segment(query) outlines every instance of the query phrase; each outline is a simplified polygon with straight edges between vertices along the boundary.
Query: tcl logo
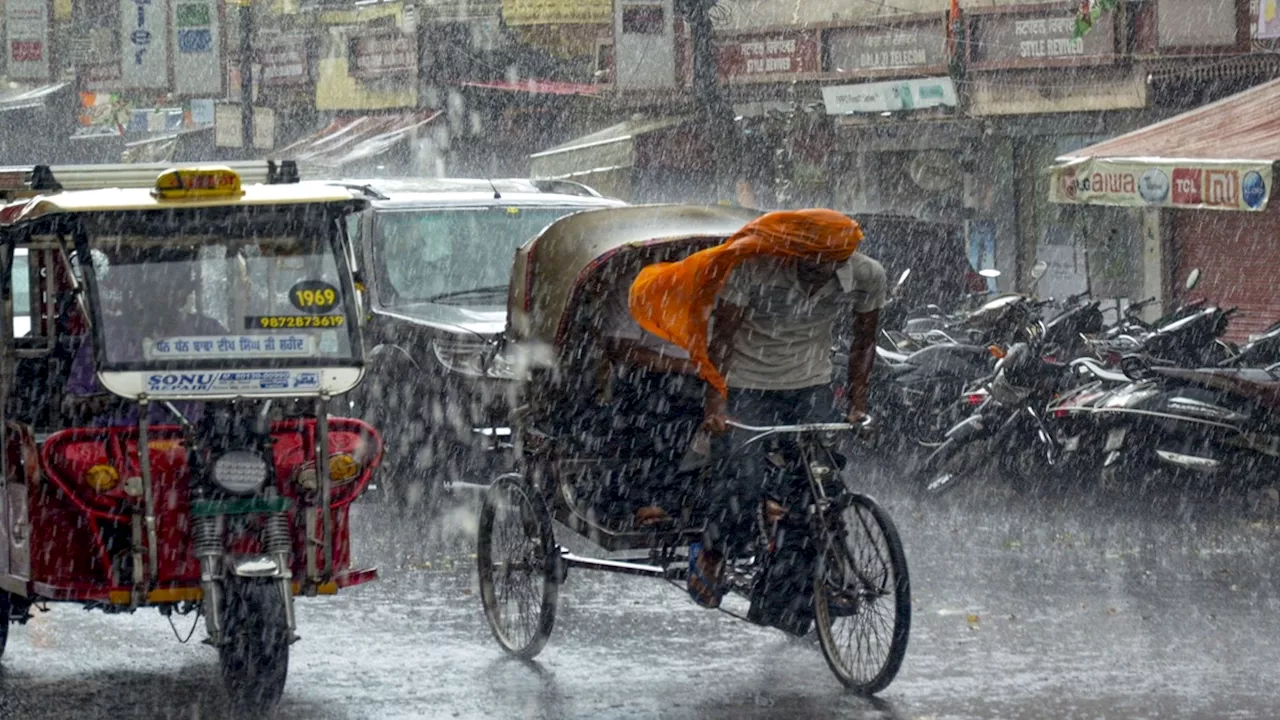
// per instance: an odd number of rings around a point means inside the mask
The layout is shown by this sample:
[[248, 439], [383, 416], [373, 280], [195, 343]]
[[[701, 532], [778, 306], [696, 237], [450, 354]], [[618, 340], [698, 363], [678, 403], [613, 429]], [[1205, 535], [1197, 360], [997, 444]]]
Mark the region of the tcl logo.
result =
[[1172, 172], [1172, 204], [1177, 205], [1201, 205], [1201, 171], [1196, 169], [1175, 168]]

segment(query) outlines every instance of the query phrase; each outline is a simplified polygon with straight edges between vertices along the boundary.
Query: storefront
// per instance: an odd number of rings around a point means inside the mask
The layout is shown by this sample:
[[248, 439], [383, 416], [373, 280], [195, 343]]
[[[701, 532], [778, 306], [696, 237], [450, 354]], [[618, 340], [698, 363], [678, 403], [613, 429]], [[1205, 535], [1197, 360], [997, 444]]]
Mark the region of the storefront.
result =
[[1280, 121], [1273, 110], [1280, 101], [1280, 79], [1131, 133], [1059, 156], [1048, 188], [1050, 200], [1063, 206], [1097, 205], [1129, 209], [1142, 215], [1144, 294], [1173, 298], [1189, 270], [1201, 267], [1204, 276], [1196, 292], [1223, 306], [1239, 306], [1240, 312], [1233, 320], [1228, 336], [1239, 340], [1280, 320], [1280, 292], [1276, 291], [1275, 268], [1280, 266], [1280, 209], [1271, 200], [1274, 164], [1280, 159]]

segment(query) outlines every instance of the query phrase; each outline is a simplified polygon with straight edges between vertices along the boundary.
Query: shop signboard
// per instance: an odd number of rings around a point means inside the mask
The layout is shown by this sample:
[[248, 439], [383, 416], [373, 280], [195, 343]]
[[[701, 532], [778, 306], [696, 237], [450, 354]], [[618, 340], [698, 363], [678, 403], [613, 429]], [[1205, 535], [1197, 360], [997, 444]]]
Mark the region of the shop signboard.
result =
[[613, 6], [611, 0], [502, 0], [501, 9], [503, 23], [509, 27], [531, 26], [590, 25], [609, 25], [613, 17]]
[[716, 47], [717, 66], [721, 75], [733, 79], [811, 73], [817, 73], [820, 69], [818, 36], [815, 32], [782, 33], [743, 35], [717, 42]]
[[836, 115], [891, 112], [939, 107], [955, 107], [957, 103], [956, 89], [953, 80], [948, 77], [929, 78], [879, 82], [840, 86], [828, 86], [822, 88], [823, 99], [827, 114]]
[[300, 35], [281, 35], [266, 43], [259, 53], [261, 64], [260, 83], [266, 87], [280, 87], [306, 85], [309, 81], [308, 55], [305, 36]]
[[120, 0], [121, 42], [121, 77], [123, 87], [133, 89], [167, 89], [169, 85], [168, 32], [168, 0]]
[[6, 50], [7, 76], [13, 80], [46, 81], [51, 75], [50, 50], [50, 28], [51, 20], [49, 0], [7, 0], [4, 9], [4, 17], [6, 32]]
[[1111, 15], [1107, 15], [1082, 37], [1074, 37], [1077, 10], [1065, 7], [1036, 13], [1020, 12], [984, 13], [975, 15], [971, 63], [975, 69], [1024, 65], [1043, 66], [1080, 63], [1082, 59], [1103, 60], [1112, 58], [1116, 55], [1115, 23]]
[[1158, 159], [1100, 159], [1086, 158], [1061, 164], [1052, 168], [1053, 180], [1050, 185], [1050, 201], [1062, 204], [1083, 204], [1134, 207], [1208, 209], [1260, 212], [1266, 209], [1272, 187], [1273, 176], [1271, 163], [1258, 161], [1225, 161]]
[[349, 72], [352, 77], [365, 78], [378, 78], [390, 76], [416, 76], [417, 64], [416, 42], [413, 36], [394, 30], [393, 31], [358, 35], [350, 39]]
[[845, 73], [872, 71], [917, 70], [924, 68], [943, 67], [947, 64], [945, 22], [940, 18], [936, 20], [904, 22], [886, 26], [882, 25], [839, 28], [828, 31], [826, 39], [832, 72]]
[[171, 17], [171, 30], [174, 43], [173, 67], [174, 77], [174, 90], [179, 96], [214, 96], [221, 93], [223, 80], [221, 72], [222, 40], [218, 0], [176, 0]]

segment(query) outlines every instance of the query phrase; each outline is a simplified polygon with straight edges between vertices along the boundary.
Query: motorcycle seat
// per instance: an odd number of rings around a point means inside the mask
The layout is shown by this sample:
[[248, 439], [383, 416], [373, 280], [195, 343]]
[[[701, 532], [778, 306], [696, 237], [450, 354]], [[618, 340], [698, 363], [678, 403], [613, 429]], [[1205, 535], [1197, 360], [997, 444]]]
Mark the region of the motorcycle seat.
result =
[[1188, 369], [1169, 367], [1152, 367], [1152, 372], [1163, 376], [1181, 380], [1224, 392], [1253, 401], [1275, 410], [1280, 410], [1280, 377], [1266, 370], [1249, 368], [1243, 369]]
[[896, 352], [877, 346], [876, 351], [879, 357], [891, 365], [900, 365], [906, 362], [909, 357], [908, 354]]
[[1083, 357], [1072, 361], [1071, 365], [1077, 368], [1083, 368], [1088, 372], [1098, 379], [1108, 382], [1122, 383], [1127, 383], [1132, 380], [1122, 372], [1108, 368], [1099, 362], [1091, 358]]

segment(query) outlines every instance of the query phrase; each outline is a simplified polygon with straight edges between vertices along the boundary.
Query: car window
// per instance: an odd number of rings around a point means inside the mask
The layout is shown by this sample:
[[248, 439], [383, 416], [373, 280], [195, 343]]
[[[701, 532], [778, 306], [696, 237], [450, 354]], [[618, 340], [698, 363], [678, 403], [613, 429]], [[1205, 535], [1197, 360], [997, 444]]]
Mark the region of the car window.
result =
[[483, 304], [501, 304], [505, 299], [514, 253], [522, 245], [560, 217], [575, 212], [579, 208], [539, 208], [493, 207], [450, 210], [426, 209], [379, 211], [375, 218], [376, 259], [387, 287], [380, 292], [384, 302], [391, 305], [419, 302], [449, 302], [452, 296]]

